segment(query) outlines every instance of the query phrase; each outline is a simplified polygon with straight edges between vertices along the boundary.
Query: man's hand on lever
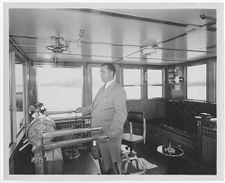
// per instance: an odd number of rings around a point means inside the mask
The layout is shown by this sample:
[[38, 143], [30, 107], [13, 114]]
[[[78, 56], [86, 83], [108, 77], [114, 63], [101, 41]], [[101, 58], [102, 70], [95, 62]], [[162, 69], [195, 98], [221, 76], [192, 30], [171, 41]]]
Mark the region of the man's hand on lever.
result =
[[78, 113], [82, 113], [82, 109], [83, 108], [79, 107], [73, 112]]

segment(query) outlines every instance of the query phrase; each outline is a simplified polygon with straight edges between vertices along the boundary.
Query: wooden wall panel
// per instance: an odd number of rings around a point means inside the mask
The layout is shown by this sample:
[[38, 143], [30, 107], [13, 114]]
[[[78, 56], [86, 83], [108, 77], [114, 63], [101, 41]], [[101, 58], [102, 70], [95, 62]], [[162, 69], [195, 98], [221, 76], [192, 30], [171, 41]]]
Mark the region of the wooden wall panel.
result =
[[216, 103], [216, 61], [214, 60], [210, 61], [209, 61], [207, 65], [207, 101], [212, 103]]
[[147, 121], [149, 119], [160, 119], [165, 118], [166, 114], [166, 103], [165, 99], [159, 98], [158, 99], [140, 100], [128, 100], [127, 103], [127, 109], [130, 110], [134, 109], [135, 110], [144, 110], [146, 117]]
[[[166, 91], [167, 93], [166, 94], [167, 98], [172, 99], [184, 99], [185, 95], [185, 82], [182, 83], [178, 85], [177, 83], [176, 85], [170, 84], [168, 82], [168, 69], [166, 73], [167, 75], [166, 86], [167, 84]], [[184, 67], [180, 66], [171, 66], [169, 67], [174, 69], [177, 68], [176, 74], [177, 73], [181, 73], [181, 75], [184, 75]], [[186, 78], [185, 79], [186, 81]]]
[[217, 153], [216, 148], [217, 150], [216, 143], [217, 145], [216, 139], [211, 138], [204, 135], [202, 137], [202, 156], [203, 162], [212, 166], [216, 166]]

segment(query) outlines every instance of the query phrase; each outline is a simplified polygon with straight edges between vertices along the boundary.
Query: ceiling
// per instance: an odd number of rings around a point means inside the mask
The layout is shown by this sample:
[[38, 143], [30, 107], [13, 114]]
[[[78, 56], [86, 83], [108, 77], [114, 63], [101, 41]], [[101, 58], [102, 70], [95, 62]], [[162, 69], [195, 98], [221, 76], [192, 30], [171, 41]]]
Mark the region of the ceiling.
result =
[[[199, 15], [202, 13], [210, 17], [216, 17], [216, 9], [118, 9], [33, 9], [23, 9], [9, 9], [9, 32], [11, 40], [34, 62], [93, 62], [108, 62], [136, 64], [165, 65], [179, 63], [210, 57], [216, 56], [216, 22], [209, 19], [202, 20]], [[68, 43], [69, 49], [67, 52], [56, 54], [46, 48], [47, 46], [56, 44], [51, 38], [53, 36], [60, 36], [65, 39], [60, 43]], [[146, 45], [154, 45], [154, 49], [149, 49], [152, 53], [148, 55], [142, 55], [147, 52]], [[83, 38], [79, 40], [80, 30], [84, 30]]]

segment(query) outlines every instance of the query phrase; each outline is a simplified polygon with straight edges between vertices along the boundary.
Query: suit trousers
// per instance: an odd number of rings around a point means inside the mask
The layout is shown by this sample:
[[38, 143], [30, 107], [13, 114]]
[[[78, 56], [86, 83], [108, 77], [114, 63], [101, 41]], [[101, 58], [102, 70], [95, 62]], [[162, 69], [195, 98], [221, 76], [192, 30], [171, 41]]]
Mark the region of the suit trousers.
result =
[[117, 135], [119, 136], [108, 138], [110, 139], [104, 140], [97, 140], [96, 143], [99, 154], [101, 157], [103, 165], [103, 167], [102, 167], [104, 172], [112, 172], [116, 174], [117, 173], [121, 174], [121, 163], [122, 165], [121, 158], [121, 145], [122, 137], [121, 135]]

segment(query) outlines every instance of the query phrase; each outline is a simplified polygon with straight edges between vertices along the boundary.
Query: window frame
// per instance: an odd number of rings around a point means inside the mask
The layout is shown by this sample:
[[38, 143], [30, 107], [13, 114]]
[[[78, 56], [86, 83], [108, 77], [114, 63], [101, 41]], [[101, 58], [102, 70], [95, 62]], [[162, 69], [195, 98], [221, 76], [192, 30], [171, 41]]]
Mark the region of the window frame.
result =
[[[9, 96], [10, 100], [9, 101], [10, 121], [10, 129], [11, 137], [9, 141], [9, 147], [10, 147], [14, 144], [18, 144], [22, 138], [25, 132], [25, 126], [27, 125], [28, 121], [28, 111], [26, 110], [28, 107], [28, 99], [29, 101], [28, 95], [28, 91], [29, 71], [29, 65], [27, 61], [27, 60], [14, 50], [10, 48], [9, 55], [9, 60], [10, 64], [9, 65], [9, 75], [10, 73], [9, 84], [10, 89], [9, 92]], [[16, 96], [16, 75], [15, 71], [16, 67], [16, 64], [21, 64], [22, 66], [22, 81], [23, 87], [22, 85], [23, 92], [22, 97], [23, 95], [23, 121], [24, 121], [22, 125], [18, 130], [17, 125], [18, 121], [17, 123]]]
[[[127, 66], [127, 65], [121, 68], [122, 70], [122, 83], [121, 81], [123, 88], [124, 86], [124, 90], [127, 85], [124, 84], [124, 69], [135, 69], [140, 70], [140, 85], [132, 85], [135, 86], [139, 86], [140, 88], [140, 97], [137, 99], [128, 99], [127, 97], [127, 100], [141, 100], [143, 98], [142, 95], [142, 90], [143, 86], [142, 81], [143, 75], [142, 77], [143, 73], [142, 71], [143, 67], [144, 66]], [[129, 88], [129, 85], [128, 86]]]
[[[207, 102], [208, 100], [208, 86], [207, 71], [207, 67], [208, 67], [207, 63], [196, 63], [198, 64], [188, 65], [186, 66], [185, 70], [186, 74], [184, 75], [186, 75], [186, 79], [185, 86], [186, 87], [185, 92], [185, 96], [186, 100], [195, 101], [203, 102]], [[205, 100], [198, 99], [194, 99], [188, 98], [188, 68], [198, 66], [202, 66], [200, 65], [205, 65], [205, 70], [206, 68], [205, 73], [206, 73], [205, 77], [206, 83], [205, 81], [205, 85], [206, 91], [205, 89], [206, 94], [205, 92], [206, 95]]]
[[94, 97], [93, 95], [93, 81], [92, 72], [92, 68], [99, 68], [100, 71], [101, 65], [102, 64], [90, 64], [90, 69], [91, 83], [90, 81], [91, 85], [91, 102], [95, 101], [94, 100], [95, 95]]
[[[81, 106], [83, 105], [83, 101], [84, 89], [84, 65], [82, 64], [66, 64], [60, 63], [56, 65], [48, 64], [44, 64], [38, 65], [40, 64], [35, 65], [35, 66], [36, 73], [35, 78], [36, 87], [35, 85], [36, 91], [36, 93], [35, 91], [37, 102], [38, 100], [38, 83], [37, 72], [37, 68], [41, 68], [42, 67], [44, 68], [46, 66], [50, 66], [50, 68], [70, 68], [68, 69], [80, 68], [82, 71], [82, 80], [81, 95], [82, 100], [81, 101]], [[56, 112], [56, 110], [51, 110], [52, 112]]]
[[[25, 71], [25, 67], [24, 63], [23, 63], [17, 59], [15, 61], [15, 67], [17, 63], [18, 64], [21, 64], [22, 66], [22, 83], [23, 81], [22, 85], [23, 83], [22, 89], [23, 87], [23, 118], [24, 122], [20, 128], [21, 129], [17, 129], [17, 132], [16, 137], [18, 137], [24, 128], [26, 123], [26, 95], [25, 91], [26, 89], [25, 84], [26, 86], [25, 82], [26, 84], [25, 79], [25, 73], [26, 75]], [[16, 118], [16, 120], [16, 125], [18, 122]], [[16, 85], [16, 81], [15, 79], [15, 83]]]
[[[147, 68], [146, 71], [147, 78], [146, 83], [147, 81], [146, 85], [147, 83], [147, 98], [148, 100], [156, 98], [164, 98], [165, 93], [164, 88], [165, 84], [164, 86], [165, 77], [164, 79], [165, 76], [164, 71], [165, 73], [165, 69], [163, 68]], [[148, 91], [149, 93], [148, 89], [149, 85], [148, 80], [148, 71], [151, 70], [160, 70], [162, 73], [162, 82], [161, 80], [162, 84], [152, 85], [150, 86], [161, 86], [162, 88], [162, 96], [161, 97], [157, 97], [149, 98]]]

